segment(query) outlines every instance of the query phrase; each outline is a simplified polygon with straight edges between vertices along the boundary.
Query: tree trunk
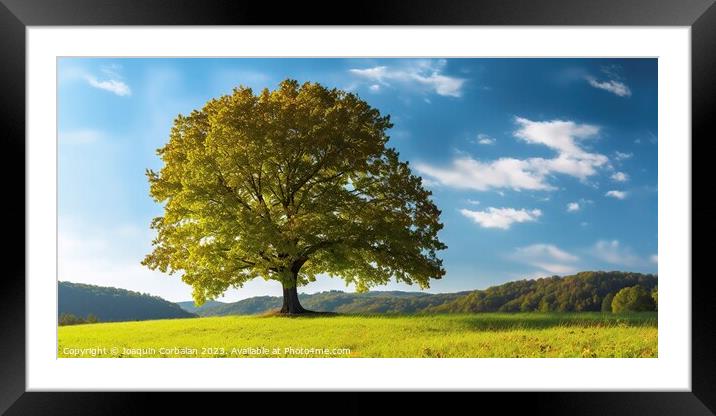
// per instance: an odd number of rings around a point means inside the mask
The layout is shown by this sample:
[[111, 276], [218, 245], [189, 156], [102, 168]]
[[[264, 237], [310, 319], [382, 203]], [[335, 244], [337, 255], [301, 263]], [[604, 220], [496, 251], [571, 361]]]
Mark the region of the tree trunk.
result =
[[301, 305], [299, 301], [297, 292], [297, 288], [294, 284], [293, 287], [286, 287], [284, 284], [283, 291], [283, 305], [279, 313], [286, 314], [301, 314], [307, 312]]
[[283, 304], [280, 313], [293, 315], [297, 314], [310, 313], [311, 311], [304, 309], [300, 304], [297, 291], [297, 272], [293, 272], [291, 278], [289, 278], [287, 282], [283, 282]]

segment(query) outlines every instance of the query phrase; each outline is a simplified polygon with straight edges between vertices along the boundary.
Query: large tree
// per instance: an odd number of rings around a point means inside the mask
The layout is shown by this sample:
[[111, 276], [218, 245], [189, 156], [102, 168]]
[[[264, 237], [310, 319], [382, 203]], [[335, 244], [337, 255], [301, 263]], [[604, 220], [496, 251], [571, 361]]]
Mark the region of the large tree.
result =
[[274, 92], [264, 88], [257, 96], [247, 87], [235, 88], [232, 94], [210, 100], [203, 108], [176, 118], [167, 144], [157, 151], [164, 163], [159, 172], [147, 170], [152, 198], [164, 206], [164, 215], [154, 219], [150, 226], [158, 231], [153, 250], [142, 262], [145, 266], [170, 273], [180, 272], [182, 280], [193, 287], [193, 298], [198, 305], [257, 277], [280, 282], [283, 288], [283, 313], [296, 314], [307, 312], [299, 303], [297, 289], [323, 274], [341, 277], [360, 291], [395, 280], [427, 288], [431, 279], [440, 279], [445, 273], [436, 251], [447, 248], [438, 238], [440, 212], [430, 198], [431, 192], [423, 188], [420, 176], [412, 175], [407, 162], [400, 162], [397, 151], [386, 146], [391, 120], [353, 94], [312, 83], [301, 84], [287, 79]]

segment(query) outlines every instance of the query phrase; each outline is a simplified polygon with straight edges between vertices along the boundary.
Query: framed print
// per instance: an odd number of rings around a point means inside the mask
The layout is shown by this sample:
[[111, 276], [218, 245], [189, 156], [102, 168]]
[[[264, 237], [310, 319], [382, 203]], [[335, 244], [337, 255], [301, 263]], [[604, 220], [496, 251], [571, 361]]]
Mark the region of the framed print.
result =
[[[712, 413], [715, 408], [711, 283], [693, 269], [692, 225], [693, 147], [712, 113], [716, 35], [716, 9], [710, 1], [687, 3], [608, 2], [596, 8], [584, 2], [457, 2], [446, 6], [422, 1], [409, 10], [392, 2], [368, 5], [357, 14], [317, 16], [295, 5], [264, 18], [262, 5], [187, 2], [171, 7], [143, 3], [85, 2], [3, 1], [3, 123], [13, 156], [3, 165], [8, 178], [23, 170], [25, 181], [7, 180], [8, 201], [10, 224], [25, 244], [8, 244], [8, 260], [15, 264], [4, 292], [1, 409], [9, 414], [130, 411], [131, 394], [154, 392], [465, 391], [514, 411], [529, 401], [529, 411], [569, 414]], [[184, 394], [174, 401], [185, 410], [197, 401]], [[368, 411], [358, 398], [344, 401]]]

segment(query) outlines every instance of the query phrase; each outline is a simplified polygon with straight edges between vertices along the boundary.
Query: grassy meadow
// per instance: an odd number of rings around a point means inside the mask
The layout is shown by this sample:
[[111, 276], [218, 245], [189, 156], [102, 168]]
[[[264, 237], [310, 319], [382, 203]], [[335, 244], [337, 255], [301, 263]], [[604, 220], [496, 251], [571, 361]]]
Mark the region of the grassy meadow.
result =
[[189, 358], [226, 357], [417, 357], [500, 357], [504, 358], [535, 357], [565, 357], [588, 358], [606, 357], [653, 358], [658, 355], [657, 316], [655, 312], [626, 314], [578, 313], [546, 313], [502, 314], [498, 313], [427, 315], [344, 315], [290, 318], [278, 316], [236, 316], [88, 324], [58, 327], [58, 357], [185, 357]]

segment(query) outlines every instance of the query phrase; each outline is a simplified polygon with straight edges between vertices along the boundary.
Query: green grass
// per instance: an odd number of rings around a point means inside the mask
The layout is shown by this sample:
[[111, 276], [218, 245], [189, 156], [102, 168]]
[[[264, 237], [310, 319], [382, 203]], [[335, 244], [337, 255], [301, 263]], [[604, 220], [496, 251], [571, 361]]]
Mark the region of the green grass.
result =
[[[239, 316], [91, 324], [59, 327], [58, 357], [354, 357], [658, 357], [657, 313], [639, 313], [623, 315], [594, 313], [543, 314], [539, 313], [513, 314], [484, 313], [467, 315], [368, 316], [346, 315], [292, 318], [272, 316]], [[328, 349], [324, 353], [314, 349]]]

